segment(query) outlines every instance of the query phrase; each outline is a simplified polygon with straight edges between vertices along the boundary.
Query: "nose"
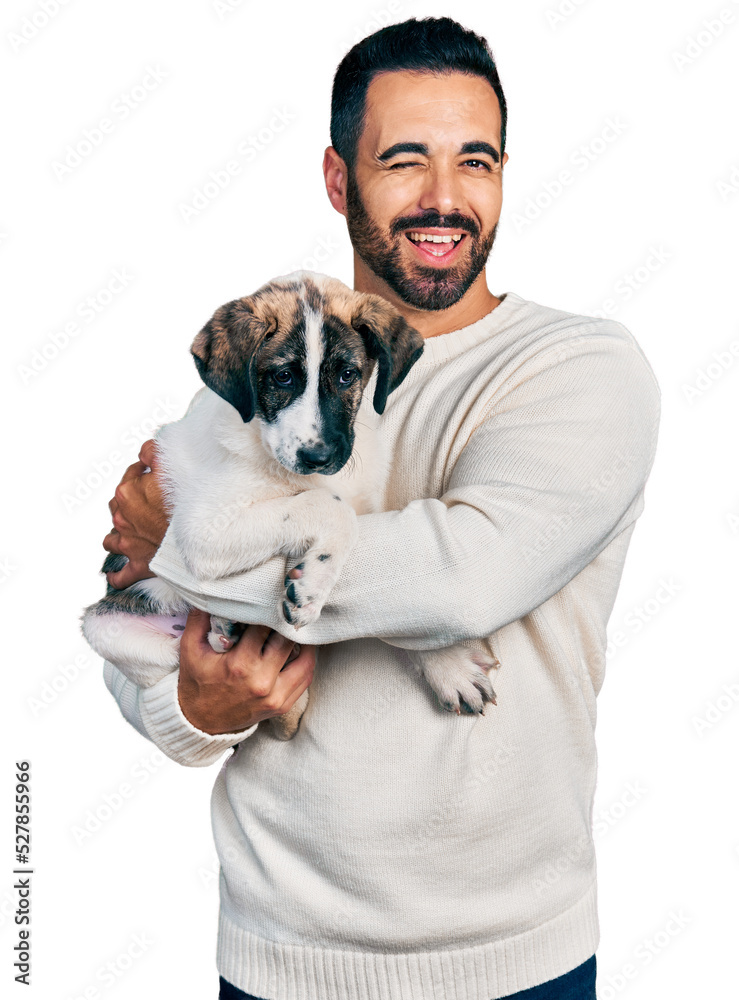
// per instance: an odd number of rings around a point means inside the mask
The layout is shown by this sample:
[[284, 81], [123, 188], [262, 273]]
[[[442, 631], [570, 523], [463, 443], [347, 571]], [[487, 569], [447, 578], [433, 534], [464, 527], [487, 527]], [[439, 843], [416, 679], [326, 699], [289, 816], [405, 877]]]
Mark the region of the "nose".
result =
[[463, 200], [459, 185], [459, 178], [453, 164], [434, 163], [428, 171], [424, 180], [424, 187], [419, 204], [422, 210], [434, 210], [443, 215], [462, 210], [462, 204]]
[[322, 443], [299, 449], [296, 457], [303, 467], [314, 469], [319, 469], [328, 465], [332, 458], [332, 449], [328, 444]]

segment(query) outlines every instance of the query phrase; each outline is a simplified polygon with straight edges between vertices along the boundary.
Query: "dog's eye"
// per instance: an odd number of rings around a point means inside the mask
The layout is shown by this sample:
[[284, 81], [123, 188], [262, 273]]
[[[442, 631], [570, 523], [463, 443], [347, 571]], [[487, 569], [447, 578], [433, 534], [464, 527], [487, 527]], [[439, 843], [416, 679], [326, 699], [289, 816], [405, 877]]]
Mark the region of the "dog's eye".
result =
[[359, 373], [356, 369], [346, 369], [340, 374], [339, 381], [340, 385], [347, 386], [353, 383]]
[[288, 386], [292, 384], [293, 378], [291, 371], [288, 369], [283, 370], [273, 374], [273, 378], [277, 384], [283, 387]]

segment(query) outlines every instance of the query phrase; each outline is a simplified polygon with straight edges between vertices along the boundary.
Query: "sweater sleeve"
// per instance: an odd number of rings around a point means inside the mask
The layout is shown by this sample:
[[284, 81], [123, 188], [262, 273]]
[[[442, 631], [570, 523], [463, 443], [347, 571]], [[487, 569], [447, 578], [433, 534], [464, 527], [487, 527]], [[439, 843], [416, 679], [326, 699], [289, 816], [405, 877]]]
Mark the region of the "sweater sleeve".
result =
[[[401, 510], [359, 516], [359, 538], [318, 621], [299, 631], [300, 642], [320, 644], [373, 636], [407, 649], [432, 649], [487, 636], [538, 607], [561, 589], [642, 513], [644, 486], [654, 461], [660, 414], [660, 393], [653, 371], [634, 341], [615, 323], [597, 333], [573, 337], [526, 359], [507, 380], [495, 387], [478, 424], [457, 459], [442, 497], [414, 500]], [[281, 617], [284, 558], [274, 558], [256, 569], [219, 580], [198, 581], [186, 570], [169, 531], [150, 566], [200, 608], [244, 622], [266, 624], [289, 637], [296, 633]]]
[[148, 688], [140, 687], [128, 679], [113, 665], [106, 661], [104, 665], [104, 679], [109, 691], [116, 700], [124, 717], [141, 735], [150, 740], [165, 754], [176, 762], [186, 766], [201, 767], [215, 762], [228, 749], [247, 738], [256, 730], [258, 723], [239, 733], [212, 735], [203, 732], [193, 726], [181, 711], [177, 695], [179, 671], [175, 671]]

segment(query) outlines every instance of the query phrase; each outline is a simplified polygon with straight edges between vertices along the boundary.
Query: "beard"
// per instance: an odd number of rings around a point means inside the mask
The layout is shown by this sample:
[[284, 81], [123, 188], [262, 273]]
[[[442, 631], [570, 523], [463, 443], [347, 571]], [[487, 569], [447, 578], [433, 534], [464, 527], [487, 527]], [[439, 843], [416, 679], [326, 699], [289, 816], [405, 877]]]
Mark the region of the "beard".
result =
[[[415, 308], [431, 311], [439, 311], [449, 308], [461, 299], [485, 267], [497, 234], [497, 223], [488, 234], [483, 234], [474, 220], [457, 212], [441, 215], [433, 209], [413, 217], [401, 217], [392, 222], [389, 229], [384, 231], [366, 210], [354, 177], [354, 170], [349, 170], [347, 180], [346, 210], [349, 235], [354, 249], [363, 262], [395, 292], [403, 302]], [[414, 228], [454, 228], [470, 234], [463, 239], [470, 241], [470, 250], [466, 257], [458, 263], [445, 267], [425, 266], [421, 264], [405, 263], [401, 253], [402, 241], [408, 239], [403, 233]]]

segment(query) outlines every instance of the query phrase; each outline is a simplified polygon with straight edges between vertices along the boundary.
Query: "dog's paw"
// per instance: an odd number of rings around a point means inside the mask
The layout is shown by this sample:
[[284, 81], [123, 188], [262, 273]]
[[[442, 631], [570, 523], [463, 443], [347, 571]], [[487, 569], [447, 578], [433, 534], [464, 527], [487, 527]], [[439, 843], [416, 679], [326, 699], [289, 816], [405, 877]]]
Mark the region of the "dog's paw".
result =
[[499, 660], [482, 650], [469, 648], [462, 645], [456, 645], [446, 648], [427, 651], [405, 650], [415, 667], [432, 687], [443, 709], [456, 714], [483, 714], [486, 703], [496, 704], [496, 696], [489, 676], [491, 671], [499, 665]]
[[213, 650], [220, 653], [224, 652], [232, 648], [236, 644], [243, 633], [245, 626], [240, 623], [216, 616], [211, 616], [211, 629], [208, 634], [208, 642]]
[[320, 547], [311, 549], [298, 559], [298, 563], [289, 569], [284, 581], [285, 591], [285, 599], [283, 603], [283, 611], [286, 621], [298, 629], [317, 620], [324, 604], [337, 580], [340, 573], [341, 564], [334, 554]]

